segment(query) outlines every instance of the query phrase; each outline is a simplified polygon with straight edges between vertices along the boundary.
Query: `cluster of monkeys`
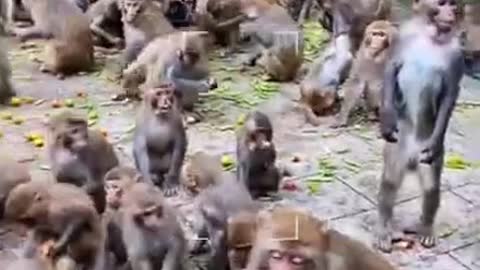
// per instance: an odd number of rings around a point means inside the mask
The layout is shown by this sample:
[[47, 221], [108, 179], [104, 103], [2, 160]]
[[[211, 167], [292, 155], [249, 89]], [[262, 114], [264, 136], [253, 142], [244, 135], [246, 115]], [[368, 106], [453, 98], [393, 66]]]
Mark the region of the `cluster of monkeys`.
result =
[[[88, 8], [91, 19], [79, 9], [85, 1], [55, 0], [23, 0], [34, 25], [27, 28], [15, 28], [7, 18], [6, 29], [22, 39], [40, 37], [52, 39], [46, 48], [49, 56], [41, 69], [57, 74], [70, 74], [87, 68], [93, 64], [93, 44], [100, 42], [122, 47], [125, 42], [123, 81], [126, 95], [138, 95], [141, 88], [143, 101], [137, 117], [133, 146], [135, 169], [120, 165], [112, 146], [100, 132], [89, 129], [85, 115], [69, 110], [53, 115], [49, 122], [48, 151], [55, 184], [32, 181], [26, 169], [4, 156], [0, 161], [0, 199], [2, 216], [29, 226], [30, 230], [23, 256], [11, 266], [11, 270], [120, 269], [144, 270], [159, 269], [170, 270], [183, 269], [188, 246], [174, 207], [169, 206], [165, 199], [178, 193], [180, 184], [197, 193], [195, 207], [199, 217], [194, 226], [200, 239], [209, 238], [211, 258], [207, 269], [258, 269], [376, 270], [395, 269], [385, 259], [362, 244], [326, 227], [325, 223], [301, 210], [281, 207], [267, 211], [254, 199], [277, 192], [282, 173], [275, 165], [276, 156], [272, 125], [267, 115], [257, 111], [251, 112], [237, 135], [237, 175], [224, 172], [216, 159], [202, 152], [193, 155], [188, 164], [183, 165], [187, 148], [187, 138], [181, 110], [193, 106], [199, 93], [216, 87], [206, 68], [207, 37], [229, 46], [232, 53], [236, 51], [240, 35], [247, 35], [259, 45], [250, 56], [247, 62], [262, 65], [274, 80], [285, 81], [294, 79], [302, 63], [303, 39], [300, 29], [288, 12], [272, 0], [197, 0], [191, 17], [202, 31], [177, 31], [165, 16], [169, 11], [169, 1], [137, 0], [100, 0]], [[389, 0], [333, 0], [321, 2], [328, 9], [322, 21], [333, 32], [331, 43], [300, 84], [301, 101], [308, 122], [317, 125], [321, 115], [327, 113], [337, 101], [339, 87], [345, 92], [344, 104], [334, 127], [344, 126], [356, 102], [364, 95], [373, 117], [379, 116], [381, 133], [386, 142], [383, 155], [384, 165], [378, 201], [379, 219], [376, 247], [385, 252], [392, 252], [392, 215], [396, 195], [406, 173], [413, 172], [418, 175], [423, 191], [422, 214], [419, 223], [404, 231], [418, 234], [420, 243], [427, 248], [435, 245], [433, 226], [440, 199], [440, 181], [443, 165], [445, 135], [459, 92], [465, 64], [459, 28], [464, 10], [459, 0], [413, 0], [413, 15], [398, 28], [388, 21], [391, 5]], [[0, 97], [9, 91], [9, 71], [4, 55], [0, 55]], [[123, 40], [106, 26], [118, 26], [117, 20], [121, 21]], [[9, 15], [14, 14], [16, 1], [10, 0]], [[199, 239], [198, 246], [203, 246], [205, 241]]]

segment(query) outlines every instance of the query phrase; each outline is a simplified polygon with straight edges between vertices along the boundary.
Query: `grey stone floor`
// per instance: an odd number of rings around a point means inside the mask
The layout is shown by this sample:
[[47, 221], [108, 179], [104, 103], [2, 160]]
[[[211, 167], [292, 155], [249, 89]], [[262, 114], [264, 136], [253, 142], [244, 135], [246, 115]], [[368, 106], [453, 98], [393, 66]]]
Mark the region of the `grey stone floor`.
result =
[[[307, 125], [301, 115], [296, 111], [294, 100], [298, 99], [298, 87], [293, 84], [284, 84], [279, 94], [258, 107], [272, 117], [275, 133], [274, 140], [278, 149], [279, 163], [295, 171], [297, 184], [302, 189], [297, 192], [281, 191], [279, 203], [305, 207], [321, 218], [330, 220], [333, 227], [371, 246], [376, 219], [376, 196], [382, 164], [381, 154], [383, 143], [377, 136], [377, 127], [375, 123], [363, 122], [350, 128], [335, 130], [327, 128], [334, 118], [325, 116], [325, 123], [318, 128]], [[50, 104], [53, 99], [73, 98], [79, 105], [82, 101], [75, 95], [79, 91], [88, 93], [88, 100], [95, 105], [100, 115], [97, 126], [108, 130], [110, 140], [115, 144], [117, 152], [122, 162], [132, 165], [131, 152], [131, 132], [134, 122], [135, 104], [110, 103], [110, 96], [119, 90], [118, 84], [112, 81], [108, 66], [103, 71], [69, 78], [62, 81], [37, 71], [38, 65], [31, 62], [36, 53], [19, 50], [19, 46], [12, 43], [11, 58], [14, 69], [14, 81], [20, 96], [31, 96], [42, 102], [17, 108], [0, 108], [0, 113], [8, 111], [27, 120], [21, 125], [12, 125], [6, 121], [0, 120], [0, 131], [4, 134], [0, 141], [0, 149], [27, 163], [35, 180], [50, 180], [44, 148], [36, 148], [25, 141], [24, 134], [35, 130], [45, 135], [45, 114], [53, 111]], [[402, 269], [480, 270], [480, 169], [469, 168], [465, 170], [445, 170], [442, 181], [442, 200], [436, 224], [436, 231], [441, 236], [438, 246], [430, 250], [423, 249], [416, 243], [412, 249], [396, 251], [387, 257]], [[469, 161], [478, 163], [480, 159], [480, 83], [466, 78], [458, 107], [451, 122], [446, 145], [448, 153], [460, 153]], [[188, 127], [189, 153], [199, 150], [205, 150], [217, 155], [228, 154], [235, 155], [235, 136], [233, 130], [228, 128], [243, 110], [227, 105], [222, 109], [225, 115], [219, 118], [209, 117], [201, 122]], [[415, 179], [407, 179], [402, 188], [395, 211], [396, 223], [400, 228], [404, 223], [413, 222], [420, 214], [420, 193]], [[319, 158], [327, 159], [336, 166], [334, 181], [320, 184], [316, 193], [310, 194], [306, 191], [308, 186], [305, 175], [317, 172]], [[4, 225], [0, 241], [5, 248], [0, 254], [0, 270], [14, 255], [8, 248], [18, 247], [20, 242]], [[248, 77], [230, 72], [238, 89], [248, 89]], [[290, 162], [294, 156], [299, 157], [301, 162]], [[467, 102], [475, 104], [467, 107]]]

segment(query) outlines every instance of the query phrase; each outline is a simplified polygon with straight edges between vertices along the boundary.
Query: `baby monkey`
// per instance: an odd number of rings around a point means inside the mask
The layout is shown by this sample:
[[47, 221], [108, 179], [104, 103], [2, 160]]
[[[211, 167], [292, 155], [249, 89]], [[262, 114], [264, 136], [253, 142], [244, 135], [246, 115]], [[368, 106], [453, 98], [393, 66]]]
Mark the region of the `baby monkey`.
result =
[[223, 170], [219, 159], [209, 155], [202, 151], [198, 151], [191, 156], [189, 161], [185, 165], [183, 168], [183, 172], [182, 183], [184, 187], [194, 194], [198, 194], [199, 193], [210, 186], [220, 183], [222, 176], [222, 172]]
[[369, 110], [369, 119], [373, 120], [377, 118], [381, 100], [381, 91], [383, 87], [384, 71], [386, 63], [390, 56], [391, 50], [396, 33], [395, 27], [389, 21], [373, 21], [366, 29], [363, 41], [353, 63], [352, 69], [349, 76], [346, 81], [342, 86], [344, 93], [344, 101], [336, 123], [331, 127], [339, 127], [346, 126], [350, 114], [363, 94], [365, 97], [366, 103]]
[[254, 198], [257, 197], [267, 195], [271, 192], [277, 192], [280, 179], [280, 174], [275, 165], [276, 155], [276, 151], [273, 142], [273, 129], [269, 117], [262, 112], [256, 111], [247, 115], [244, 125], [237, 134], [237, 158], [238, 162], [237, 169], [237, 176], [238, 180], [244, 183]]
[[177, 194], [179, 187], [179, 179], [184, 158], [187, 146], [187, 138], [180, 110], [179, 101], [181, 98], [181, 93], [175, 90], [173, 84], [161, 84], [157, 87], [153, 87], [146, 90], [144, 96], [143, 105], [138, 116], [134, 135], [133, 150], [133, 154], [136, 166], [146, 181], [162, 187], [166, 196], [171, 196]]

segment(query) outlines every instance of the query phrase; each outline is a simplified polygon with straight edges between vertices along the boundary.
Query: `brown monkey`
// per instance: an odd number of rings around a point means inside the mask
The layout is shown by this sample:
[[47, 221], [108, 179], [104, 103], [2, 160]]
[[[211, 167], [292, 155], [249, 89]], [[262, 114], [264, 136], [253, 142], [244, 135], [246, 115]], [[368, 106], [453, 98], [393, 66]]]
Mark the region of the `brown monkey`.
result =
[[5, 32], [4, 25], [0, 17], [0, 104], [6, 104], [10, 99], [12, 97], [16, 94], [11, 82], [11, 69], [9, 61], [6, 54], [6, 45], [4, 41], [4, 36]]
[[291, 18], [285, 9], [275, 4], [271, 4], [264, 0], [240, 0], [242, 3], [242, 13], [246, 15], [252, 22], [246, 23], [242, 33], [246, 36], [249, 36], [257, 43], [258, 47], [251, 55], [248, 60], [249, 64], [259, 64], [273, 80], [282, 81], [294, 80], [303, 61], [303, 47], [304, 45], [303, 34], [296, 22]]
[[417, 174], [423, 192], [422, 213], [418, 223], [412, 228], [407, 228], [406, 232], [417, 233], [420, 243], [427, 248], [435, 245], [434, 221], [440, 204], [440, 194], [441, 178], [444, 161], [444, 141], [447, 128], [460, 91], [460, 84], [464, 71], [464, 60], [461, 43], [458, 37], [458, 26], [462, 18], [462, 0], [416, 0], [416, 14], [400, 27], [399, 37], [391, 58], [385, 67], [384, 83], [380, 113], [380, 129], [383, 137], [386, 141], [383, 158], [384, 163], [378, 201], [379, 221], [377, 235], [377, 247], [384, 252], [392, 252], [392, 228], [393, 210], [398, 191], [407, 172]]
[[11, 190], [18, 185], [24, 183], [31, 181], [31, 177], [26, 167], [5, 155], [0, 155], [0, 172], [2, 172], [0, 176], [0, 219], [4, 218], [3, 217], [5, 203]]
[[105, 209], [105, 192], [103, 180], [105, 174], [112, 168], [118, 165], [118, 160], [115, 154], [113, 147], [99, 130], [89, 130], [86, 118], [84, 115], [72, 110], [65, 110], [51, 116], [49, 123], [49, 130], [48, 151], [53, 173], [58, 182], [70, 183], [83, 188], [92, 198], [99, 213], [103, 213]]
[[123, 44], [123, 35], [122, 14], [119, 5], [121, 0], [99, 0], [88, 8], [87, 13], [90, 20], [90, 29], [96, 38], [95, 43], [102, 46], [113, 46], [120, 48]]
[[300, 210], [284, 207], [275, 207], [271, 213], [264, 213], [255, 220], [257, 224], [255, 241], [251, 252], [246, 270], [268, 269], [273, 270], [295, 269], [350, 270], [394, 270], [395, 268], [384, 258], [358, 241], [352, 239], [334, 230], [326, 228], [327, 224]]
[[238, 42], [240, 38], [240, 23], [246, 20], [246, 16], [241, 13], [241, 1], [237, 0], [200, 0], [196, 5], [195, 22], [201, 29], [210, 32], [215, 38], [216, 42], [224, 46], [229, 46], [232, 50], [232, 51], [237, 49]]
[[110, 261], [111, 265], [120, 266], [125, 266], [128, 260], [126, 248], [122, 236], [122, 215], [121, 204], [123, 196], [135, 183], [142, 181], [140, 173], [135, 168], [124, 166], [117, 166], [110, 170], [104, 177], [106, 194], [107, 209], [103, 216], [103, 221], [107, 231], [106, 240], [106, 248], [107, 254], [113, 256], [113, 261]]
[[210, 187], [200, 193], [196, 200], [197, 209], [201, 215], [204, 222], [204, 227], [199, 228], [199, 236], [203, 238], [209, 237], [212, 256], [208, 269], [225, 269], [228, 265], [228, 255], [227, 244], [229, 232], [227, 230], [228, 222], [229, 218], [241, 212], [254, 212], [258, 209], [258, 205], [254, 201], [246, 188], [243, 184], [236, 180], [234, 176], [227, 173], [221, 183]]
[[180, 111], [179, 102], [181, 95], [171, 84], [164, 84], [154, 88], [148, 89], [144, 94], [144, 101], [136, 123], [133, 146], [133, 154], [135, 161], [136, 168], [140, 171], [143, 177], [146, 181], [162, 187], [166, 196], [171, 196], [177, 194], [179, 187], [179, 179], [184, 158], [187, 147], [187, 138]]
[[185, 188], [194, 194], [198, 194], [198, 193], [212, 185], [220, 183], [223, 170], [219, 159], [209, 155], [202, 151], [198, 151], [193, 154], [190, 158], [188, 162], [183, 166], [183, 172], [182, 183]]
[[267, 195], [271, 192], [277, 192], [280, 179], [280, 173], [275, 165], [276, 155], [276, 151], [273, 142], [273, 129], [269, 117], [263, 113], [255, 110], [247, 115], [244, 125], [237, 134], [237, 179], [244, 183], [254, 198], [261, 196]]
[[209, 78], [208, 62], [203, 36], [204, 38], [205, 32], [193, 32], [178, 32], [158, 38], [148, 44], [138, 57], [124, 72], [124, 77], [123, 86], [128, 92], [136, 94], [136, 90], [144, 78], [146, 88], [166, 81], [174, 84], [176, 91], [180, 91], [182, 95], [181, 103], [183, 108], [191, 110], [198, 99], [199, 93], [204, 92], [216, 87], [216, 83], [214, 79]]
[[63, 256], [69, 256], [78, 266], [92, 269], [97, 263], [103, 242], [103, 236], [100, 219], [90, 198], [79, 188], [70, 184], [56, 183], [49, 183], [37, 181], [32, 181], [15, 187], [11, 192], [7, 200], [5, 209], [6, 217], [24, 224], [32, 228], [25, 250], [25, 257], [30, 258], [35, 256], [37, 248], [48, 240], [53, 240], [54, 244], [48, 249], [48, 255], [52, 258], [56, 259]]
[[122, 17], [125, 40], [124, 65], [126, 66], [136, 59], [138, 55], [148, 43], [157, 37], [176, 31], [165, 17], [165, 13], [168, 8], [168, 5], [160, 5], [152, 0], [122, 0]]
[[34, 23], [32, 27], [15, 29], [15, 34], [22, 40], [37, 38], [54, 39], [45, 47], [46, 59], [41, 69], [46, 72], [50, 72], [61, 76], [87, 70], [93, 66], [94, 59], [93, 54], [93, 44], [88, 21], [88, 17], [79, 9], [70, 2], [66, 0], [23, 0], [30, 12]]
[[256, 225], [257, 211], [242, 211], [229, 217], [227, 227], [227, 244], [229, 265], [231, 270], [242, 270], [246, 268], [251, 250], [255, 240], [257, 230]]
[[350, 113], [358, 102], [362, 95], [365, 95], [366, 104], [369, 110], [369, 119], [376, 119], [377, 117], [381, 99], [381, 90], [383, 87], [383, 74], [387, 60], [390, 56], [391, 50], [396, 33], [395, 27], [389, 21], [373, 21], [366, 29], [363, 42], [359, 50], [356, 55], [350, 74], [346, 81], [342, 86], [344, 93], [344, 101], [336, 123], [332, 127], [339, 127], [346, 126]]
[[122, 223], [123, 241], [129, 245], [126, 245], [129, 260], [132, 270], [160, 269], [171, 270], [182, 270], [186, 244], [183, 232], [178, 221], [174, 209], [167, 204], [160, 190], [153, 186], [147, 183], [136, 183], [125, 193], [122, 199], [122, 211], [123, 216]]

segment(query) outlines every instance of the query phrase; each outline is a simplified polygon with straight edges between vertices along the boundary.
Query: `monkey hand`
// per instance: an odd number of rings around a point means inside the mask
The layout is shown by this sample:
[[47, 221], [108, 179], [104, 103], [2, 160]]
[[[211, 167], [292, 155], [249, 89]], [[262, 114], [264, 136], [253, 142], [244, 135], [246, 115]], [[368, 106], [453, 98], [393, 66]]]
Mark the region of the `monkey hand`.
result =
[[382, 136], [387, 142], [394, 143], [398, 141], [396, 134], [398, 132], [396, 115], [394, 111], [390, 109], [391, 110], [383, 110], [380, 114], [380, 127]]
[[172, 174], [168, 174], [167, 176], [166, 174], [165, 180], [163, 184], [163, 191], [165, 196], [168, 197], [174, 196], [177, 195], [180, 187], [178, 181], [178, 176]]
[[427, 164], [431, 164], [442, 151], [442, 144], [437, 142], [436, 140], [429, 140], [424, 146], [421, 151], [420, 156], [420, 162], [423, 163]]

